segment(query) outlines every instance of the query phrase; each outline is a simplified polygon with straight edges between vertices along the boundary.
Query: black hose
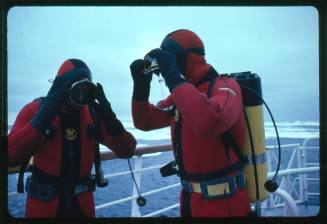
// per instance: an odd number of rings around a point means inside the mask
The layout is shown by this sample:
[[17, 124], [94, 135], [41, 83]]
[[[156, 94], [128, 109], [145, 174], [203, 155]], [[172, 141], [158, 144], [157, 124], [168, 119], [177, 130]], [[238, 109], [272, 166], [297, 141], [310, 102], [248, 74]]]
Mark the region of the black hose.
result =
[[272, 179], [274, 181], [276, 181], [278, 173], [280, 168], [281, 160], [281, 151], [280, 140], [277, 127], [273, 116], [269, 107], [260, 95], [254, 90], [246, 86], [241, 85], [242, 88], [247, 88], [245, 89], [249, 90], [257, 96], [263, 103], [267, 109], [272, 120], [276, 134], [277, 141], [278, 145], [278, 161], [276, 170], [274, 175]]
[[135, 177], [131, 167], [130, 161], [131, 160], [127, 159], [131, 175], [136, 188], [138, 194], [138, 198], [136, 199], [136, 203], [140, 206], [145, 206], [146, 202], [146, 199], [143, 197], [141, 195], [138, 185], [137, 185]]
[[252, 159], [254, 170], [255, 181], [256, 189], [256, 201], [259, 201], [260, 196], [259, 193], [258, 173], [257, 169], [257, 165], [255, 155], [253, 139], [252, 133], [248, 117], [245, 110], [244, 109], [244, 113], [246, 121], [246, 122], [248, 129], [249, 136], [251, 148]]
[[132, 178], [134, 183], [139, 196], [141, 196], [138, 185], [137, 186], [136, 180], [131, 167], [130, 161], [131, 160], [127, 159], [129, 168], [131, 173]]

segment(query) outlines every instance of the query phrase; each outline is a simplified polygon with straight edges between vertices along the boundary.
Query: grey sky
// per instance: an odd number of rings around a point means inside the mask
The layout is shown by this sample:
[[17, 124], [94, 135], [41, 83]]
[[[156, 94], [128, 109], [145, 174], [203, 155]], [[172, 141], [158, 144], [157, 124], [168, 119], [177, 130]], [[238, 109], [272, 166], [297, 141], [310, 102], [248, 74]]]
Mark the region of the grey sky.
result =
[[[319, 92], [318, 13], [314, 7], [131, 7], [124, 6], [117, 7], [13, 7], [8, 14], [8, 98], [9, 122], [13, 119], [21, 108], [33, 99], [46, 94], [51, 85], [47, 80], [54, 77], [61, 63], [68, 58], [80, 58], [88, 64], [93, 74], [93, 82], [102, 82], [107, 96], [118, 116], [124, 119], [130, 119], [130, 104], [132, 92], [132, 81], [129, 70], [130, 63], [137, 58], [142, 58], [151, 49], [159, 47], [162, 40], [169, 32], [182, 28], [190, 29], [197, 33], [205, 44], [207, 62], [213, 65], [219, 73], [250, 71], [257, 73], [262, 78], [263, 96], [271, 108], [277, 121], [293, 120], [319, 120]], [[155, 77], [152, 86], [150, 100], [154, 103], [162, 98], [160, 87]]]

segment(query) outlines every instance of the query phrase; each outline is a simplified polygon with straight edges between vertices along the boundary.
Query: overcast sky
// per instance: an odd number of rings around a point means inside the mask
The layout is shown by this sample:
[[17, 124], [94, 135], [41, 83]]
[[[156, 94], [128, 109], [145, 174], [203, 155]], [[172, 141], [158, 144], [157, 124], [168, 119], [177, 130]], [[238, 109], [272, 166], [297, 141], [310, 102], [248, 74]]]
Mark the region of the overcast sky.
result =
[[[198, 34], [205, 44], [207, 62], [214, 66], [219, 73], [228, 73], [250, 71], [258, 74], [262, 79], [263, 95], [277, 121], [305, 121], [310, 120], [319, 121], [319, 80], [318, 11], [312, 7], [168, 7], [129, 7], [125, 6], [114, 7], [13, 7], [8, 13], [8, 118], [10, 124], [23, 106], [37, 97], [45, 95], [52, 84], [47, 80], [54, 78], [60, 65], [68, 58], [79, 58], [87, 63], [93, 73], [93, 81], [102, 83], [107, 96], [120, 119], [131, 119], [131, 109], [132, 81], [128, 65], [134, 60], [143, 57], [151, 49], [159, 47], [165, 35], [177, 29], [185, 28], [192, 30]], [[156, 77], [152, 83], [150, 100], [155, 103], [169, 93], [163, 85], [164, 94]], [[266, 115], [265, 120], [271, 120]]]

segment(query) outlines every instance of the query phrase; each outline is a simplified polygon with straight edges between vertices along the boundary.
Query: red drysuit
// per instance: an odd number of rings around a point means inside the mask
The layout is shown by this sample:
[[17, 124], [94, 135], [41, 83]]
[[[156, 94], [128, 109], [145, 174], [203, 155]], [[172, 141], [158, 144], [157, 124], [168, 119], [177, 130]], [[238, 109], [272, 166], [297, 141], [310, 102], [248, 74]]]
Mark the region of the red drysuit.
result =
[[[33, 154], [33, 159], [32, 174], [38, 176], [42, 176], [42, 181], [50, 181], [57, 180], [65, 183], [73, 184], [81, 179], [90, 177], [93, 164], [96, 138], [91, 128], [95, 126], [88, 106], [84, 106], [78, 111], [73, 111], [68, 108], [66, 104], [62, 104], [58, 113], [51, 122], [50, 127], [53, 133], [49, 136], [42, 134], [32, 125], [31, 121], [40, 108], [40, 100], [35, 100], [24, 107], [19, 113], [8, 136], [8, 166], [15, 166], [25, 163]], [[113, 136], [109, 134], [102, 120], [100, 118], [100, 142], [115, 152], [118, 157], [123, 158], [131, 157], [134, 153], [136, 145], [136, 141], [132, 135], [124, 129], [121, 134]], [[46, 201], [27, 196], [26, 211], [26, 217], [56, 217], [59, 211], [64, 214], [66, 207], [60, 207], [60, 198], [57, 194], [52, 201]], [[74, 195], [75, 205], [75, 215], [80, 214], [87, 217], [95, 217], [95, 209], [93, 195], [93, 191], [87, 191]], [[74, 68], [69, 61], [66, 61], [57, 74], [60, 74]]]
[[[182, 178], [196, 182], [201, 178], [205, 179], [212, 174], [238, 161], [238, 157], [231, 149], [226, 156], [224, 144], [219, 135], [227, 131], [232, 135], [238, 144], [242, 148], [244, 136], [244, 124], [242, 95], [240, 87], [235, 80], [225, 77], [220, 77], [216, 71], [205, 61], [203, 55], [198, 55], [196, 51], [204, 49], [202, 42], [194, 33], [184, 30], [170, 33], [163, 42], [161, 48], [177, 55], [177, 63], [179, 69], [185, 77], [187, 82], [180, 84], [171, 91], [171, 95], [159, 104], [161, 109], [173, 105], [176, 111], [170, 112], [163, 111], [146, 100], [132, 100], [132, 112], [134, 124], [136, 128], [146, 131], [170, 126], [172, 143], [174, 147], [174, 155], [179, 154], [177, 161]], [[238, 189], [233, 196], [219, 199], [204, 199], [200, 194], [195, 192], [189, 193], [183, 190], [181, 192], [181, 215], [195, 217], [213, 217], [246, 216], [250, 211], [250, 204], [247, 191]], [[212, 74], [216, 74], [217, 79], [212, 86], [210, 95], [207, 93]], [[189, 50], [196, 52], [186, 54], [180, 51]], [[235, 170], [227, 175], [235, 175]], [[178, 130], [178, 136], [175, 135]]]

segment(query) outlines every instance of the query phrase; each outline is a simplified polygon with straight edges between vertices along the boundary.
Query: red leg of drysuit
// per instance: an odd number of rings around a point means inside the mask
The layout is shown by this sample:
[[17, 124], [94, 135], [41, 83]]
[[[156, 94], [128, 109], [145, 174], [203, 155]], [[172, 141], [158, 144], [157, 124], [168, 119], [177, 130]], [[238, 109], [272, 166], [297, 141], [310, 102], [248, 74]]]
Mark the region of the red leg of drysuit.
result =
[[[33, 198], [28, 196], [27, 198], [26, 207], [26, 217], [29, 218], [53, 217], [56, 217], [58, 211], [59, 203], [59, 198], [57, 195], [54, 199], [54, 200], [49, 202], [36, 199]], [[86, 217], [95, 217], [95, 213], [94, 202], [93, 193], [91, 192], [85, 192], [78, 195], [78, 199], [79, 205], [83, 212]], [[42, 208], [42, 211], [39, 210]]]
[[93, 193], [91, 192], [85, 192], [78, 195], [78, 198], [79, 204], [83, 212], [86, 217], [95, 217], [95, 209]]
[[[247, 216], [251, 210], [249, 202], [248, 194], [245, 190], [241, 191], [237, 190], [234, 196], [227, 198], [213, 200], [209, 200], [203, 199], [199, 193], [191, 193], [191, 197], [189, 202], [184, 202], [182, 198], [182, 191], [180, 195], [181, 210], [186, 208], [186, 207], [190, 206], [191, 210], [191, 216], [194, 217], [241, 217]], [[185, 204], [190, 202], [190, 205]]]
[[[24, 215], [28, 218], [32, 218], [51, 217], [56, 217], [57, 212], [58, 210], [59, 202], [59, 198], [60, 197], [56, 196], [53, 201], [49, 202], [36, 199], [33, 198], [29, 196], [27, 196], [26, 205], [26, 215]], [[42, 208], [42, 212], [41, 210]]]

